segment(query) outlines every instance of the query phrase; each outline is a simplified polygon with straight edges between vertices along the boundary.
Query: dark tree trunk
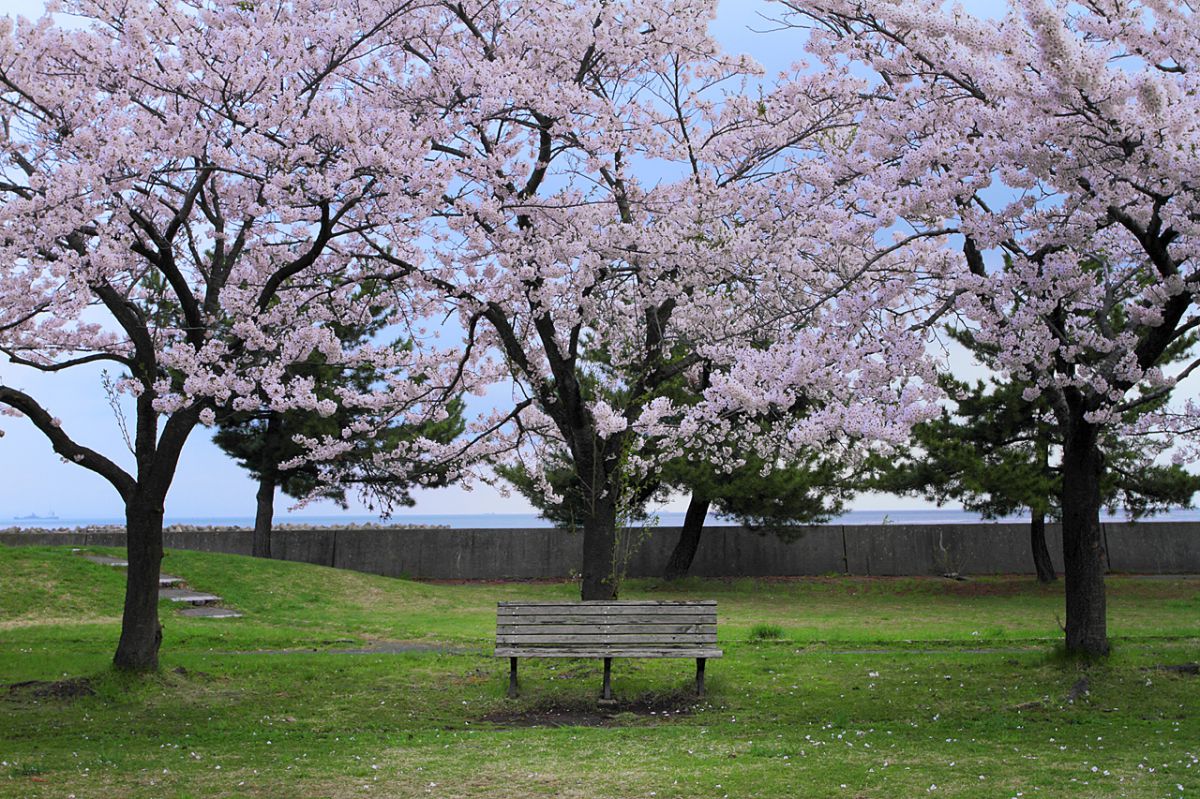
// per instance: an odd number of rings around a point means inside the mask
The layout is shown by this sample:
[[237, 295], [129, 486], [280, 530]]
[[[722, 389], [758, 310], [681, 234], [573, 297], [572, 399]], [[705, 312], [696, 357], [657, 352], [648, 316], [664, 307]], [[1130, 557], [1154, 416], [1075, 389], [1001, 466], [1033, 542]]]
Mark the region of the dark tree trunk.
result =
[[1106, 633], [1105, 554], [1099, 516], [1101, 505], [1100, 480], [1103, 464], [1096, 427], [1084, 420], [1082, 412], [1072, 413], [1072, 422], [1064, 441], [1062, 464], [1063, 547], [1066, 608], [1066, 647], [1068, 652], [1092, 656], [1106, 655], [1110, 649]]
[[[1057, 576], [1045, 541], [1045, 512], [1044, 508], [1031, 508], [1030, 540], [1031, 544], [1031, 551], [1035, 566], [1038, 581], [1043, 584], [1057, 581]], [[1054, 476], [1049, 461], [1049, 452], [1051, 435], [1047, 430], [1038, 434], [1038, 464], [1044, 479], [1052, 483]]]
[[610, 493], [594, 500], [591, 514], [583, 522], [583, 562], [581, 596], [583, 601], [616, 599], [618, 591], [617, 581], [616, 544], [616, 503]]
[[669, 580], [681, 579], [688, 574], [699, 546], [710, 501], [693, 491], [685, 516], [679, 539], [671, 554], [664, 571], [664, 579]]
[[271, 538], [273, 523], [274, 500], [278, 479], [278, 441], [282, 424], [280, 414], [271, 412], [268, 417], [263, 445], [263, 456], [259, 468], [259, 484], [256, 496], [256, 513], [254, 529], [252, 537], [252, 556], [262, 558], [271, 558]]
[[159, 582], [161, 562], [163, 555], [163, 497], [145, 494], [139, 490], [126, 503], [127, 562], [128, 566], [121, 634], [113, 662], [116, 668], [131, 671], [155, 671], [158, 667], [158, 653], [162, 638], [162, 631], [158, 616]]
[[1045, 535], [1045, 513], [1038, 511], [1033, 511], [1030, 526], [1030, 544], [1038, 581], [1042, 583], [1050, 583], [1057, 581], [1057, 575], [1047, 547]]
[[273, 522], [273, 510], [276, 487], [274, 473], [260, 475], [258, 490], [256, 496], [256, 513], [255, 522], [252, 538], [252, 556], [262, 558], [271, 558], [271, 537]]

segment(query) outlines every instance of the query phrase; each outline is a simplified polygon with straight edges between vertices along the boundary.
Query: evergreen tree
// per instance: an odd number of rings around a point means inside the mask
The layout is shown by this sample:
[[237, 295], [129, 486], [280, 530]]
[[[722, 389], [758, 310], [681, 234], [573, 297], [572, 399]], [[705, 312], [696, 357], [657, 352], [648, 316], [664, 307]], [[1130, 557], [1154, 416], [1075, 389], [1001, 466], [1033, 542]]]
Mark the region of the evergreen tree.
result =
[[[687, 575], [698, 549], [709, 509], [736, 519], [750, 530], [768, 528], [785, 539], [791, 526], [822, 522], [840, 513], [857, 486], [851, 474], [851, 459], [842, 452], [802, 452], [799, 457], [767, 459], [748, 451], [746, 431], [767, 426], [759, 420], [743, 420], [739, 431], [740, 441], [729, 440], [723, 444], [739, 454], [742, 464], [735, 468], [715, 466], [703, 451], [689, 451], [662, 464], [654, 478], [626, 474], [623, 492], [623, 518], [645, 519], [650, 502], [665, 502], [673, 492], [691, 494], [680, 537], [664, 569], [664, 579], [679, 579]], [[564, 530], [575, 531], [588, 515], [595, 492], [582, 482], [564, 454], [545, 456], [540, 471], [544, 484], [521, 466], [496, 466], [497, 473], [515, 487], [548, 520]], [[589, 401], [601, 395], [608, 402], [622, 402], [611, 387], [623, 384], [602, 351], [589, 362], [592, 377], [581, 384]], [[693, 403], [707, 384], [706, 374], [694, 386], [681, 376], [661, 391], [681, 406]], [[798, 415], [808, 412], [808, 405], [801, 403], [788, 411]], [[553, 490], [553, 499], [545, 492], [546, 484]]]
[[[790, 526], [821, 522], [841, 512], [845, 501], [853, 494], [851, 482], [834, 460], [811, 455], [803, 460], [776, 465], [764, 474], [762, 460], [749, 455], [746, 465], [728, 472], [697, 459], [682, 457], [667, 462], [655, 482], [639, 481], [629, 488], [625, 519], [647, 518], [647, 504], [666, 501], [672, 492], [691, 492], [680, 535], [664, 570], [664, 579], [678, 579], [686, 576], [696, 555], [709, 509], [735, 519], [748, 528], [788, 538]], [[565, 531], [575, 531], [585, 516], [591, 492], [575, 484], [575, 474], [563, 460], [562, 465], [542, 472], [558, 498], [549, 498], [542, 485], [521, 467], [497, 467], [496, 471], [537, 508], [541, 516]]]
[[[777, 418], [741, 419], [732, 437], [707, 449], [737, 453], [741, 465], [732, 468], [714, 465], [714, 460], [729, 461], [730, 457], [713, 458], [704, 450], [686, 449], [682, 455], [663, 462], [653, 477], [624, 473], [622, 491], [622, 517], [627, 520], [646, 519], [648, 504], [667, 501], [672, 493], [691, 494], [680, 536], [664, 569], [664, 580], [686, 577], [697, 552], [709, 508], [734, 519], [750, 529], [769, 530], [786, 539], [792, 526], [822, 522], [840, 513], [857, 486], [852, 476], [852, 461], [843, 451], [801, 451], [785, 460], [779, 456], [768, 459], [753, 452], [752, 439], [764, 437]], [[515, 487], [548, 520], [564, 530], [575, 531], [589, 516], [596, 492], [582, 481], [564, 453], [556, 452], [543, 457], [539, 471], [544, 484], [521, 466], [496, 466], [497, 473]], [[588, 402], [599, 398], [616, 407], [629, 401], [626, 386], [637, 383], [613, 365], [609, 351], [599, 347], [590, 350], [580, 388]], [[705, 364], [689, 378], [682, 373], [660, 387], [658, 392], [681, 408], [696, 404], [709, 383], [711, 365]], [[804, 398], [787, 410], [774, 413], [800, 416], [811, 411], [813, 403]], [[671, 354], [676, 363], [686, 355], [682, 351]], [[555, 496], [551, 498], [545, 490], [547, 483]]]
[[[910, 447], [888, 458], [872, 458], [875, 475], [870, 487], [891, 493], [920, 495], [940, 505], [954, 500], [989, 519], [1029, 512], [1031, 551], [1039, 581], [1050, 582], [1057, 578], [1045, 540], [1046, 518], [1061, 518], [1061, 470], [1054, 460], [1063, 443], [1057, 439], [1058, 426], [1043, 393], [1033, 400], [1025, 399], [1025, 383], [994, 378], [971, 385], [943, 374], [940, 383], [955, 406], [954, 410], [944, 409], [939, 417], [914, 427]], [[1105, 467], [1101, 481], [1103, 501], [1111, 513], [1123, 508], [1133, 519], [1176, 507], [1191, 507], [1193, 495], [1200, 490], [1200, 476], [1192, 475], [1179, 466], [1153, 464], [1157, 445], [1146, 437], [1119, 437], [1109, 434], [1102, 441]], [[950, 335], [985, 363], [994, 355], [967, 333], [952, 330]], [[1155, 409], [1152, 404], [1138, 408], [1140, 414]]]
[[[258, 485], [252, 551], [255, 557], [271, 557], [271, 537], [276, 489], [296, 499], [313, 496], [332, 500], [346, 509], [348, 483], [334, 484], [321, 480], [319, 464], [308, 459], [295, 466], [283, 466], [305, 455], [305, 449], [295, 438], [319, 439], [326, 436], [339, 436], [342, 431], [363, 420], [367, 412], [348, 408], [338, 400], [339, 389], [349, 388], [357, 392], [366, 391], [379, 381], [375, 370], [366, 366], [348, 369], [329, 363], [319, 352], [312, 353], [308, 359], [291, 367], [292, 376], [311, 380], [318, 400], [334, 400], [337, 410], [327, 417], [310, 410], [273, 411], [268, 409], [222, 413], [213, 441], [250, 473]], [[464, 431], [462, 399], [454, 399], [447, 404], [447, 415], [443, 420], [416, 425], [394, 424], [379, 427], [374, 435], [360, 439], [350, 456], [359, 461], [362, 480], [370, 480], [370, 493], [391, 505], [412, 506], [411, 485], [381, 471], [374, 473], [369, 466], [377, 456], [394, 452], [401, 444], [419, 437], [447, 443]], [[379, 335], [385, 325], [384, 306], [373, 307], [373, 315], [362, 324], [345, 323], [334, 326], [335, 335], [348, 347], [356, 347]], [[445, 484], [445, 472], [422, 476], [422, 485]], [[376, 286], [366, 286], [363, 291], [379, 291]], [[391, 346], [403, 347], [402, 341]]]
[[[815, 403], [801, 397], [790, 409], [774, 411], [775, 416], [740, 420], [737, 436], [704, 449], [689, 449], [661, 464], [655, 477], [626, 474], [623, 489], [623, 516], [627, 519], [647, 518], [647, 505], [667, 500], [673, 492], [691, 494], [682, 529], [662, 575], [666, 580], [686, 577], [695, 558], [709, 509], [739, 520], [746, 528], [773, 532], [786, 540], [795, 525], [820, 523], [839, 514], [858, 486], [851, 454], [843, 447], [830, 446], [825, 452], [799, 450], [788, 458], [767, 458], [750, 451], [746, 441], [756, 436], [765, 441], [769, 430], [785, 413], [798, 417], [810, 412]], [[538, 509], [541, 516], [564, 530], [575, 530], [588, 516], [595, 492], [582, 481], [563, 452], [546, 457], [540, 471], [556, 498], [549, 498], [543, 484], [521, 466], [497, 467], [497, 472]], [[616, 406], [629, 401], [622, 387], [637, 383], [612, 364], [611, 354], [600, 348], [591, 349], [581, 389], [588, 402], [598, 398]], [[659, 388], [660, 394], [683, 408], [697, 403], [709, 385], [711, 364], [704, 364], [688, 378], [683, 372]], [[733, 468], [713, 463], [730, 459], [709, 457], [711, 451], [737, 452], [740, 464]], [[672, 353], [673, 363], [683, 359], [685, 352]]]
[[699, 546], [707, 513], [711, 506], [722, 515], [735, 518], [748, 529], [771, 529], [776, 535], [787, 539], [792, 525], [820, 523], [840, 513], [853, 492], [846, 459], [809, 453], [804, 458], [776, 466], [764, 472], [762, 459], [750, 456], [744, 466], [728, 472], [714, 468], [705, 462], [681, 458], [670, 463], [665, 470], [665, 484], [674, 490], [690, 490], [691, 497], [679, 538], [664, 570], [664, 579], [678, 579], [687, 575]]

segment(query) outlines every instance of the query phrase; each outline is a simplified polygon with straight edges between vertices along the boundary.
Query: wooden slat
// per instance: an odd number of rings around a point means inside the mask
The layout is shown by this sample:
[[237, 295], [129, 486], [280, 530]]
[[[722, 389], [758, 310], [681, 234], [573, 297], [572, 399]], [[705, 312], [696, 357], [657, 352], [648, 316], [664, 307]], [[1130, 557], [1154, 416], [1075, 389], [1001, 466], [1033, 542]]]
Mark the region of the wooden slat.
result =
[[600, 613], [598, 608], [563, 608], [538, 608], [535, 613], [532, 608], [506, 608], [495, 615], [497, 619], [516, 621], [522, 621], [528, 619], [555, 619], [570, 615], [583, 619], [669, 619], [673, 618], [692, 619], [716, 619], [716, 607], [686, 608], [665, 607], [653, 612], [651, 608], [615, 608], [610, 612]]
[[681, 607], [665, 606], [660, 608], [642, 607], [625, 608], [608, 606], [602, 607], [578, 606], [498, 608], [497, 618], [524, 617], [547, 617], [567, 615], [586, 617], [600, 617], [623, 616], [651, 617], [667, 615], [716, 618], [716, 607]]
[[581, 634], [630, 634], [635, 633], [658, 634], [716, 634], [716, 624], [632, 624], [615, 623], [611, 624], [497, 624], [497, 635], [528, 634], [560, 635]]
[[497, 618], [497, 624], [502, 626], [519, 625], [533, 627], [547, 625], [596, 625], [603, 626], [625, 624], [634, 624], [650, 626], [690, 625], [703, 624], [714, 625], [718, 622], [715, 614], [693, 615], [663, 614], [659, 616], [633, 615], [617, 615], [611, 616], [562, 614], [556, 615], [522, 616], [502, 616]]
[[496, 657], [561, 658], [589, 659], [610, 657], [623, 658], [719, 658], [723, 656], [722, 650], [710, 647], [666, 647], [644, 648], [602, 647], [542, 648], [523, 646], [497, 646], [494, 653]]
[[715, 623], [717, 616], [715, 611], [684, 613], [639, 613], [635, 612], [605, 613], [581, 613], [565, 609], [560, 612], [519, 613], [515, 614], [497, 614], [497, 621], [512, 623], [536, 623], [542, 619], [559, 619], [563, 618], [582, 619], [584, 623], [602, 622], [607, 619], [627, 619], [632, 623], [651, 623], [664, 618], [668, 624], [674, 621], [701, 621], [706, 620], [710, 623]]
[[564, 645], [580, 644], [595, 645], [603, 644], [607, 645], [680, 644], [692, 644], [715, 643], [717, 638], [715, 633], [664, 635], [642, 633], [624, 634], [609, 634], [605, 633], [564, 635], [517, 634], [509, 635], [496, 635], [497, 644], [531, 644]]
[[694, 614], [601, 614], [546, 613], [534, 615], [505, 615], [497, 617], [497, 624], [559, 624], [563, 623], [586, 624], [667, 624], [716, 623], [717, 618], [715, 613]]
[[642, 607], [651, 606], [690, 607], [703, 606], [716, 607], [716, 600], [633, 600], [587, 601], [550, 600], [552, 601], [510, 601], [497, 603], [498, 607], [546, 607], [559, 606], [577, 608], [602, 607]]

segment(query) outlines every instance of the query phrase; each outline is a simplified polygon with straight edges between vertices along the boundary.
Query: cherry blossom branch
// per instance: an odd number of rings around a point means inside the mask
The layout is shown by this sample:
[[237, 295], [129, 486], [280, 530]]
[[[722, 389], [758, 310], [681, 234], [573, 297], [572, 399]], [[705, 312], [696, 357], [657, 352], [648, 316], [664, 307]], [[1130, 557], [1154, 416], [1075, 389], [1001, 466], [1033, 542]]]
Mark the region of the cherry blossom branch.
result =
[[114, 353], [95, 353], [73, 359], [48, 363], [42, 363], [17, 355], [14, 349], [7, 347], [0, 347], [0, 351], [6, 355], [11, 363], [36, 369], [40, 371], [49, 373], [56, 372], [86, 364], [107, 361], [118, 363], [130, 369], [134, 368], [134, 362], [130, 359]]

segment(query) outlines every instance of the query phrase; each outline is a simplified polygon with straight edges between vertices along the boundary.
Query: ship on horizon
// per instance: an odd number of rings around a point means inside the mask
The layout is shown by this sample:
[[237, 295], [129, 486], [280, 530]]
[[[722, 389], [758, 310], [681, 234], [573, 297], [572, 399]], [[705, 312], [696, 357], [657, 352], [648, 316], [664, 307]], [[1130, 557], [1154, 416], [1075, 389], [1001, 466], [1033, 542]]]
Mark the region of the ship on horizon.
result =
[[25, 516], [16, 516], [12, 518], [16, 521], [54, 521], [59, 520], [59, 517], [51, 510], [47, 516], [40, 516], [35, 513]]

